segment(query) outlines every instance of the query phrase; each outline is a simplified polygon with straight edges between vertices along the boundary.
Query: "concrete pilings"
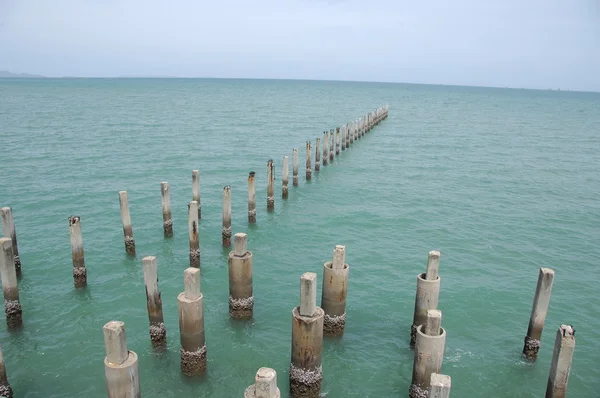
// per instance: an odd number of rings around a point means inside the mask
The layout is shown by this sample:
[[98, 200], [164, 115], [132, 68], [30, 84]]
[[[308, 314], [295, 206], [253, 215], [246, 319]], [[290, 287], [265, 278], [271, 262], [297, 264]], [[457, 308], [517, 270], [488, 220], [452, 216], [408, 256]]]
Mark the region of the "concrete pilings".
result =
[[274, 180], [275, 176], [274, 163], [271, 158], [267, 163], [267, 211], [274, 211], [274, 205], [275, 201], [274, 196]]
[[410, 346], [413, 347], [415, 345], [417, 333], [417, 327], [425, 322], [427, 310], [432, 309], [437, 309], [439, 297], [440, 285], [439, 269], [440, 253], [437, 251], [431, 251], [428, 256], [427, 271], [417, 276], [417, 284], [413, 322], [411, 326], [411, 335]]
[[248, 178], [248, 223], [256, 223], [256, 203], [255, 182], [254, 183], [255, 176], [255, 171], [250, 171]]
[[323, 334], [326, 336], [338, 336], [343, 335], [346, 321], [346, 301], [348, 282], [349, 267], [345, 260], [345, 246], [337, 245], [333, 252], [333, 259], [324, 264], [321, 308], [324, 310], [324, 329]]
[[193, 376], [205, 374], [207, 363], [207, 350], [205, 340], [203, 296], [200, 290], [200, 269], [191, 267], [184, 270], [184, 291], [178, 295], [179, 322], [181, 347], [180, 351], [181, 359], [181, 369], [183, 374], [187, 376]]
[[345, 126], [342, 126], [341, 137], [341, 150], [344, 151], [345, 151], [346, 147], [346, 141], [347, 129], [347, 125], [343, 125]]
[[192, 201], [196, 201], [198, 204], [198, 220], [202, 219], [201, 218], [201, 208], [200, 185], [200, 177], [199, 170], [193, 170], [192, 173]]
[[108, 394], [108, 398], [141, 398], [140, 382], [138, 364], [138, 357], [135, 352], [127, 349], [125, 328], [125, 324], [120, 321], [110, 321], [104, 325], [103, 330], [106, 355], [104, 360], [105, 372]]
[[317, 274], [309, 272], [302, 274], [300, 288], [300, 305], [294, 308], [292, 312], [293, 317], [291, 358], [290, 373], [289, 371], [290, 389], [292, 398], [319, 398], [323, 375], [321, 363], [322, 357], [324, 311], [316, 305], [316, 292]]
[[80, 220], [80, 217], [76, 216], [70, 216], [68, 220], [69, 222], [69, 228], [70, 240], [72, 256], [73, 272], [74, 284], [76, 288], [86, 286], [87, 282], [87, 271], [85, 266], [83, 245], [82, 232]]
[[527, 334], [525, 337], [523, 350], [522, 352], [525, 358], [535, 360], [537, 357], [541, 343], [541, 338], [550, 299], [553, 284], [554, 272], [551, 268], [540, 268], [538, 278]]
[[338, 127], [336, 128], [335, 145], [335, 152], [336, 156], [340, 154], [340, 127]]
[[246, 389], [244, 393], [244, 398], [280, 398], [281, 394], [279, 389], [277, 386], [277, 374], [275, 370], [270, 368], [262, 367], [257, 372], [255, 378], [255, 382]]
[[189, 202], [188, 221], [189, 245], [189, 258], [191, 267], [200, 267], [200, 255], [199, 236], [198, 213], [198, 202], [194, 201]]
[[283, 158], [282, 165], [282, 199], [287, 199], [288, 197], [288, 173], [289, 169], [288, 164], [288, 156], [284, 156]]
[[232, 233], [231, 220], [231, 187], [226, 185], [223, 189], [222, 200], [222, 247], [231, 247], [231, 237]]
[[328, 157], [329, 153], [328, 148], [329, 137], [329, 133], [330, 132], [326, 131], [323, 134], [323, 156], [322, 163], [325, 167], [328, 163]]
[[310, 141], [306, 141], [306, 181], [312, 180], [311, 179], [312, 174], [311, 163], [311, 150], [312, 150]]
[[161, 295], [158, 285], [158, 278], [157, 261], [155, 256], [147, 256], [142, 259], [142, 264], [147, 304], [147, 308], [149, 319], [149, 333], [153, 347], [164, 347], [166, 344], [166, 329], [163, 318], [162, 302]]
[[171, 206], [170, 197], [170, 188], [168, 182], [161, 182], [161, 200], [163, 220], [163, 228], [165, 237], [169, 237], [173, 236], [173, 226]]
[[412, 382], [409, 391], [409, 398], [427, 398], [432, 373], [440, 373], [442, 365], [445, 347], [446, 334], [445, 330], [441, 327], [441, 321], [442, 315], [440, 310], [428, 310], [424, 324], [418, 326], [415, 348]]
[[320, 155], [321, 157], [320, 148], [320, 143], [321, 139], [318, 137], [316, 138], [315, 151], [315, 172], [319, 172], [320, 170], [320, 162], [321, 164]]
[[13, 391], [8, 381], [2, 348], [0, 346], [0, 397], [9, 398], [13, 398]]
[[292, 156], [293, 170], [293, 186], [296, 187], [298, 186], [298, 150], [297, 148], [293, 148]]
[[349, 149], [350, 143], [351, 124], [352, 123], [347, 123], [346, 126], [346, 136], [345, 145], [345, 149]]
[[335, 131], [334, 129], [330, 129], [329, 138], [329, 159], [331, 163], [334, 159], [334, 137], [335, 139], [334, 132]]
[[355, 139], [355, 128], [356, 124], [355, 121], [350, 122], [349, 143], [351, 145], [354, 143]]
[[568, 382], [575, 346], [575, 331], [571, 325], [561, 325], [558, 330], [556, 336], [555, 343], [545, 398], [565, 398], [566, 396]]
[[10, 238], [0, 238], [0, 276], [2, 284], [5, 311], [7, 324], [10, 329], [17, 328], [22, 325], [22, 308], [19, 299], [19, 294], [17, 278], [15, 267], [12, 242]]
[[234, 250], [229, 253], [228, 260], [229, 282], [229, 315], [235, 319], [248, 319], [252, 318], [254, 301], [253, 292], [252, 267], [252, 253], [247, 248], [247, 234], [243, 233], [236, 233], [234, 237]]
[[11, 238], [13, 254], [14, 258], [13, 259], [14, 265], [16, 272], [17, 277], [21, 277], [21, 261], [19, 255], [18, 245], [16, 232], [16, 228], [11, 207], [4, 207], [0, 209], [0, 215], [2, 219], [3, 229], [3, 236]]
[[434, 373], [432, 373], [430, 379], [429, 394], [428, 398], [450, 398], [451, 382], [451, 378], [450, 376]]
[[123, 226], [124, 238], [125, 246], [127, 254], [131, 255], [135, 255], [136, 251], [135, 244], [132, 227], [130, 214], [128, 204], [128, 196], [127, 191], [119, 191], [120, 210], [121, 218]]

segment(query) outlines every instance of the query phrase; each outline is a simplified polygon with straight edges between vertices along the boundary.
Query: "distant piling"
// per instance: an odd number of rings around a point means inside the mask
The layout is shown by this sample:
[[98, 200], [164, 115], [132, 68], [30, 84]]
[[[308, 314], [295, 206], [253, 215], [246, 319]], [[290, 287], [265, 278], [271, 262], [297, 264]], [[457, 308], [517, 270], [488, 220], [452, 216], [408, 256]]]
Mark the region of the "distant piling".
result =
[[232, 233], [231, 222], [231, 187], [228, 185], [223, 188], [222, 201], [222, 246], [227, 247], [231, 246], [231, 237]]
[[288, 197], [288, 173], [289, 169], [288, 164], [288, 156], [284, 156], [283, 158], [282, 165], [282, 199], [287, 199]]
[[2, 348], [0, 346], [0, 397], [9, 398], [13, 398], [13, 391], [8, 381]]
[[450, 398], [451, 382], [451, 378], [450, 376], [434, 373], [432, 373], [430, 379], [429, 394], [428, 398]]
[[306, 181], [312, 180], [311, 179], [312, 172], [311, 167], [311, 143], [310, 141], [306, 141]]
[[170, 190], [168, 182], [161, 182], [161, 190], [162, 206], [163, 224], [164, 236], [169, 237], [173, 236], [173, 226], [171, 206], [170, 197]]
[[106, 381], [109, 398], [141, 398], [140, 384], [138, 364], [138, 357], [135, 352], [127, 349], [125, 325], [122, 321], [110, 321], [104, 325], [103, 330], [106, 355], [104, 360]]
[[234, 237], [234, 250], [229, 253], [228, 259], [229, 281], [229, 313], [232, 318], [237, 319], [248, 319], [252, 318], [254, 301], [253, 292], [252, 267], [252, 254], [247, 248], [247, 234], [243, 233], [236, 233]]
[[17, 328], [22, 325], [22, 308], [19, 299], [19, 295], [17, 277], [14, 262], [14, 257], [12, 249], [12, 242], [10, 238], [0, 238], [0, 275], [4, 298], [4, 304], [7, 324], [10, 329]]
[[155, 256], [147, 256], [142, 259], [142, 264], [147, 303], [147, 307], [149, 319], [149, 332], [151, 340], [153, 346], [158, 347], [164, 347], [166, 344], [166, 329], [163, 318], [162, 302], [161, 295], [158, 285], [158, 278], [157, 261]]
[[335, 153], [337, 157], [340, 153], [340, 127], [338, 127], [336, 128], [335, 145]]
[[136, 251], [135, 244], [132, 227], [130, 214], [128, 204], [128, 196], [127, 191], [119, 191], [120, 210], [123, 227], [125, 246], [127, 254], [131, 255], [135, 255]]
[[346, 321], [346, 301], [348, 285], [349, 266], [345, 261], [345, 246], [341, 245], [337, 245], [333, 252], [333, 257], [332, 261], [325, 262], [324, 266], [321, 307], [324, 312], [324, 330], [323, 334], [326, 336], [339, 336], [343, 335]]
[[193, 376], [205, 374], [207, 363], [207, 350], [205, 342], [203, 295], [200, 290], [200, 269], [191, 267], [184, 270], [184, 291], [178, 295], [179, 322], [181, 347], [180, 351], [181, 359], [181, 369], [183, 374], [187, 376]]
[[522, 352], [525, 358], [533, 360], [537, 358], [541, 342], [541, 338], [550, 299], [553, 284], [554, 272], [551, 268], [540, 268], [538, 278], [529, 325]]
[[346, 124], [346, 144], [345, 148], [348, 149], [349, 149], [350, 145], [350, 139], [351, 135], [352, 123], [350, 122]]
[[70, 240], [72, 256], [73, 272], [74, 284], [76, 288], [83, 287], [87, 285], [87, 271], [85, 266], [82, 233], [80, 217], [76, 216], [70, 216], [68, 220], [69, 222], [69, 228]]
[[350, 124], [350, 130], [349, 135], [350, 139], [349, 141], [351, 146], [354, 142], [355, 138], [355, 121], [352, 121]]
[[274, 163], [271, 158], [267, 163], [267, 211], [274, 211], [274, 201], [275, 203], [274, 194], [274, 178], [275, 176]]
[[198, 204], [198, 220], [202, 219], [201, 218], [201, 208], [200, 185], [200, 177], [199, 170], [193, 170], [192, 173], [192, 201], [196, 201]]
[[575, 346], [575, 331], [571, 325], [561, 325], [557, 332], [547, 387], [545, 398], [565, 398], [566, 396], [568, 382]]
[[298, 186], [298, 150], [297, 148], [293, 148], [292, 163], [293, 161], [293, 186], [296, 187]]
[[246, 389], [244, 393], [244, 398], [280, 398], [281, 394], [279, 389], [277, 386], [277, 374], [275, 370], [270, 368], [262, 367], [257, 372], [255, 378], [255, 382]]
[[437, 309], [439, 297], [440, 285], [439, 269], [440, 255], [439, 251], [429, 251], [426, 273], [422, 273], [417, 276], [417, 285], [413, 323], [411, 327], [411, 337], [410, 346], [413, 347], [416, 342], [417, 330], [418, 326], [424, 324], [428, 310]]
[[189, 202], [188, 221], [189, 243], [190, 252], [189, 253], [190, 267], [200, 267], [200, 257], [199, 236], [198, 213], [198, 202], [194, 201]]
[[334, 133], [335, 129], [330, 129], [329, 138], [329, 161], [332, 162], [334, 161], [334, 143], [335, 135]]
[[2, 218], [3, 229], [3, 233], [4, 237], [9, 237], [12, 243], [13, 257], [14, 255], [13, 261], [16, 272], [17, 277], [20, 277], [22, 273], [21, 266], [21, 261], [19, 255], [18, 245], [16, 232], [16, 228], [11, 207], [4, 207], [0, 209], [0, 215]]
[[320, 138], [317, 137], [316, 139], [315, 150], [315, 172], [319, 172], [320, 170], [320, 162], [321, 164], [320, 155], [321, 157], [320, 148]]
[[323, 156], [322, 163], [325, 167], [328, 163], [328, 153], [329, 155], [328, 147], [329, 137], [329, 133], [330, 132], [326, 131], [323, 134]]
[[341, 136], [341, 150], [344, 151], [345, 151], [346, 147], [346, 143], [347, 127], [345, 124], [343, 127], [342, 125]]
[[424, 324], [418, 326], [415, 348], [412, 380], [409, 392], [409, 398], [418, 398], [427, 397], [427, 393], [429, 389], [432, 373], [440, 373], [442, 365], [445, 347], [446, 331], [441, 327], [442, 313], [438, 310], [428, 310]]
[[248, 178], [248, 223], [256, 223], [256, 200], [255, 185], [254, 181], [255, 177], [255, 171], [250, 171]]
[[317, 274], [308, 272], [302, 275], [300, 290], [300, 305], [293, 309], [292, 348], [291, 362], [289, 375], [290, 381], [291, 398], [319, 398], [323, 375], [321, 362], [322, 356], [324, 311], [316, 305], [316, 292]]

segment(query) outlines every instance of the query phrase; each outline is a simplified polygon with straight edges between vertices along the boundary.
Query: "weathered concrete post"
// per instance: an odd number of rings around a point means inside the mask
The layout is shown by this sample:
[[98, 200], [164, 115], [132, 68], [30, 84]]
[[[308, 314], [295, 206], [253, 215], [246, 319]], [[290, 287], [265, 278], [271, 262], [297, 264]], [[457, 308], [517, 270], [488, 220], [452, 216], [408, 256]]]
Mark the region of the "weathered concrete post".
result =
[[247, 388], [244, 393], [244, 398], [280, 398], [281, 396], [279, 388], [277, 386], [277, 375], [275, 370], [270, 368], [261, 367], [256, 374], [255, 379], [255, 383]]
[[189, 202], [188, 221], [189, 243], [190, 250], [189, 257], [191, 267], [200, 267], [200, 253], [199, 240], [198, 209], [198, 202], [194, 201]]
[[131, 255], [135, 255], [136, 251], [131, 221], [130, 214], [128, 206], [128, 196], [127, 191], [119, 191], [120, 210], [123, 227], [125, 246], [127, 254]]
[[451, 378], [450, 376], [434, 373], [432, 373], [430, 379], [429, 394], [428, 398], [450, 398], [451, 382]]
[[297, 148], [293, 148], [292, 163], [293, 161], [293, 186], [297, 187], [298, 185], [298, 150]]
[[247, 248], [247, 234], [243, 233], [236, 233], [234, 237], [234, 250], [230, 252], [228, 258], [229, 280], [229, 313], [232, 318], [237, 319], [248, 319], [252, 318], [254, 301], [253, 292], [252, 269], [252, 253]]
[[431, 251], [429, 253], [426, 273], [422, 273], [417, 276], [417, 285], [413, 323], [411, 327], [411, 337], [410, 346], [414, 347], [416, 340], [416, 332], [418, 326], [424, 324], [426, 318], [427, 310], [432, 309], [437, 309], [439, 296], [440, 286], [439, 267], [440, 255], [439, 251]]
[[282, 199], [287, 199], [288, 197], [288, 173], [289, 169], [288, 164], [288, 156], [284, 156], [283, 158], [282, 165]]
[[255, 176], [255, 171], [250, 171], [248, 179], [248, 223], [256, 223], [256, 197], [254, 180]]
[[274, 164], [271, 158], [267, 163], [267, 211], [274, 211], [274, 178], [275, 174], [274, 168]]
[[541, 343], [541, 338], [550, 299], [554, 276], [554, 271], [549, 268], [540, 268], [539, 273], [528, 330], [524, 341], [523, 354], [527, 359], [536, 359]]
[[347, 129], [347, 125], [343, 125], [345, 126], [342, 126], [341, 137], [341, 150], [344, 151], [345, 151], [346, 147], [346, 141]]
[[320, 156], [320, 138], [316, 138], [315, 151], [315, 172], [319, 172], [320, 170], [320, 161], [321, 163]]
[[138, 357], [136, 353], [127, 349], [125, 328], [125, 324], [121, 321], [110, 321], [104, 325], [103, 330], [106, 355], [104, 360], [106, 383], [107, 381], [108, 398], [141, 398], [138, 362]]
[[72, 253], [73, 273], [74, 283], [75, 287], [82, 287], [87, 285], [87, 271], [85, 267], [82, 232], [80, 221], [80, 217], [76, 216], [69, 216], [69, 226], [71, 249]]
[[222, 205], [222, 246], [227, 247], [231, 246], [231, 237], [232, 233], [231, 222], [231, 190], [230, 186], [226, 186], [223, 188]]
[[324, 310], [324, 335], [329, 336], [338, 336], [343, 335], [345, 326], [346, 316], [346, 301], [348, 284], [349, 266], [345, 262], [345, 246], [341, 245], [337, 245], [333, 252], [333, 260], [325, 263], [324, 267], [321, 308]]
[[0, 275], [4, 298], [4, 303], [7, 325], [11, 328], [19, 328], [22, 324], [22, 308], [19, 299], [19, 295], [16, 272], [14, 264], [14, 258], [12, 248], [12, 242], [10, 238], [0, 238]]
[[335, 136], [335, 129], [330, 129], [329, 139], [330, 137], [329, 146], [329, 158], [330, 162], [333, 162], [334, 158], [334, 154]]
[[17, 277], [21, 276], [21, 263], [19, 255], [18, 246], [17, 240], [16, 229], [12, 212], [12, 208], [8, 207], [4, 207], [0, 209], [0, 216], [2, 217], [3, 229], [3, 233], [4, 237], [9, 237], [11, 240], [14, 259], [13, 258], [14, 265], [16, 272]]
[[149, 319], [149, 332], [151, 339], [152, 345], [156, 347], [164, 347], [166, 344], [166, 329], [163, 318], [162, 302], [161, 295], [158, 285], [157, 261], [155, 256], [147, 256], [142, 259], [142, 263], [147, 303], [147, 307]]
[[340, 154], [340, 127], [338, 127], [336, 128], [335, 145], [335, 152], [336, 156]]
[[308, 272], [302, 275], [300, 287], [300, 305], [293, 309], [292, 348], [290, 371], [290, 389], [292, 398], [319, 398], [323, 375], [321, 363], [322, 358], [323, 328], [324, 311], [316, 305], [316, 290], [317, 274]]
[[171, 208], [170, 195], [170, 190], [168, 182], [161, 182], [162, 211], [163, 217], [163, 222], [164, 236], [169, 237], [173, 236], [173, 225]]
[[571, 325], [561, 325], [557, 332], [547, 387], [545, 398], [565, 398], [566, 394], [575, 345], [575, 331]]
[[441, 327], [441, 321], [442, 315], [440, 310], [428, 310], [425, 323], [418, 326], [414, 358], [412, 381], [409, 391], [409, 398], [419, 398], [426, 397], [430, 384], [432, 373], [440, 373], [442, 365], [445, 346], [446, 334], [445, 330]]
[[9, 398], [13, 398], [13, 392], [12, 388], [9, 383], [6, 373], [5, 363], [3, 357], [3, 352], [0, 346], [0, 397]]
[[325, 167], [328, 163], [328, 153], [329, 155], [328, 147], [329, 137], [329, 133], [330, 132], [326, 131], [323, 134], [323, 156], [322, 163]]
[[200, 181], [199, 170], [193, 170], [192, 173], [192, 201], [196, 201], [198, 204], [198, 220], [202, 219], [201, 218], [201, 209], [200, 186]]
[[200, 290], [200, 269], [189, 267], [184, 272], [184, 291], [178, 295], [179, 320], [181, 348], [180, 350], [181, 358], [181, 369], [183, 374], [187, 376], [192, 376], [204, 374], [206, 370], [207, 360], [207, 350], [205, 341], [203, 295]]
[[350, 144], [353, 144], [355, 139], [355, 121], [352, 121], [350, 125], [350, 127], [351, 125], [349, 134], [350, 140]]
[[311, 145], [310, 141], [306, 141], [306, 181], [312, 180], [311, 179], [312, 172], [311, 167]]

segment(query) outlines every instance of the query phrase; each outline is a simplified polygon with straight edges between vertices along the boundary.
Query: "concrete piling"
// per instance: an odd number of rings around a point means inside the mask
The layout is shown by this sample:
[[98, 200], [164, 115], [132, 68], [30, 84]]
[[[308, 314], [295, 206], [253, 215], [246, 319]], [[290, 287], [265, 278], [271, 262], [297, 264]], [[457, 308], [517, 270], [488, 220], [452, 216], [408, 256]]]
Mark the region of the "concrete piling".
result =
[[158, 285], [158, 278], [157, 261], [155, 256], [147, 256], [142, 259], [142, 264], [147, 303], [147, 307], [149, 319], [149, 332], [151, 340], [153, 346], [158, 347], [164, 347], [166, 344], [166, 329], [163, 318], [162, 302], [161, 295]]
[[344, 151], [345, 151], [346, 147], [346, 143], [347, 127], [345, 124], [343, 127], [342, 125], [341, 138], [341, 150]]
[[17, 277], [21, 277], [21, 261], [19, 255], [18, 245], [15, 224], [12, 212], [12, 208], [8, 207], [4, 207], [0, 209], [0, 216], [2, 217], [3, 231], [3, 236], [11, 239], [12, 244], [13, 256], [14, 256], [13, 261], [16, 272]]
[[293, 148], [292, 162], [293, 164], [293, 186], [297, 187], [298, 185], [298, 150], [297, 148]]
[[323, 156], [322, 163], [325, 167], [328, 163], [328, 153], [329, 155], [328, 147], [329, 137], [329, 133], [330, 132], [326, 131], [323, 134]]
[[192, 173], [192, 201], [196, 201], [198, 204], [198, 220], [202, 219], [201, 218], [201, 209], [200, 186], [200, 181], [199, 170], [193, 170]]
[[188, 221], [189, 243], [190, 250], [189, 257], [191, 267], [200, 267], [200, 257], [199, 236], [198, 213], [198, 202], [194, 201], [189, 202]]
[[575, 346], [575, 331], [571, 325], [561, 325], [557, 332], [547, 387], [545, 398], [565, 398], [566, 396], [568, 382]]
[[127, 191], [119, 191], [120, 210], [123, 227], [125, 246], [127, 254], [131, 255], [135, 255], [136, 251], [130, 215], [128, 204], [128, 196]]
[[541, 338], [545, 320], [549, 304], [552, 288], [554, 276], [554, 271], [549, 268], [540, 268], [538, 278], [527, 334], [525, 337], [523, 350], [522, 352], [525, 358], [533, 360], [537, 358], [538, 353], [541, 343]]
[[329, 138], [329, 161], [332, 162], [333, 162], [334, 158], [334, 141], [335, 137], [334, 132], [335, 131], [334, 129], [330, 129]]
[[103, 330], [106, 355], [104, 360], [105, 372], [108, 394], [108, 398], [141, 398], [138, 362], [138, 357], [136, 353], [127, 349], [125, 328], [125, 324], [120, 321], [110, 321], [104, 325]]
[[427, 269], [425, 273], [422, 273], [417, 276], [417, 285], [413, 323], [411, 327], [411, 337], [410, 346], [414, 347], [416, 340], [418, 326], [425, 323], [427, 311], [431, 309], [437, 309], [438, 304], [440, 287], [439, 266], [440, 255], [439, 251], [430, 251], [428, 258]]
[[289, 169], [288, 164], [288, 156], [284, 156], [283, 158], [282, 165], [282, 199], [287, 199], [288, 197], [288, 173]]
[[349, 134], [350, 140], [349, 139], [350, 144], [353, 144], [355, 139], [355, 121], [352, 121], [350, 124], [350, 130]]
[[231, 246], [231, 237], [232, 233], [231, 222], [231, 190], [230, 186], [226, 186], [223, 188], [222, 205], [222, 246], [227, 247]]
[[312, 180], [311, 179], [312, 172], [311, 167], [311, 143], [310, 141], [306, 141], [306, 181]]
[[0, 397], [9, 398], [13, 398], [13, 391], [8, 381], [3, 354], [2, 348], [0, 346]]
[[418, 326], [415, 349], [412, 380], [409, 392], [409, 398], [420, 398], [427, 397], [432, 373], [440, 373], [442, 365], [445, 346], [446, 334], [445, 330], [441, 326], [441, 311], [437, 310], [427, 310], [426, 320], [424, 324]]
[[163, 224], [164, 236], [169, 237], [173, 236], [173, 225], [171, 208], [170, 195], [170, 188], [168, 182], [161, 182], [161, 192], [162, 204]]
[[340, 127], [338, 127], [336, 128], [335, 145], [335, 152], [336, 156], [340, 154]]
[[237, 319], [248, 319], [252, 318], [254, 301], [253, 292], [252, 269], [252, 253], [247, 248], [247, 234], [243, 233], [236, 233], [234, 239], [234, 250], [230, 252], [228, 258], [229, 280], [229, 313], [232, 318]]
[[324, 311], [316, 305], [316, 292], [317, 274], [308, 272], [302, 275], [300, 290], [300, 305], [293, 309], [292, 348], [291, 362], [289, 375], [291, 396], [295, 398], [316, 398], [320, 396], [321, 385], [323, 376], [321, 362], [322, 358], [323, 328]]
[[337, 245], [333, 252], [333, 257], [332, 261], [325, 262], [324, 267], [321, 308], [324, 310], [324, 330], [323, 334], [326, 336], [339, 336], [343, 335], [346, 319], [346, 300], [348, 283], [349, 267], [345, 260], [345, 246], [341, 245]]
[[205, 341], [203, 295], [200, 290], [200, 269], [191, 267], [184, 270], [184, 291], [178, 295], [179, 322], [181, 347], [180, 351], [181, 357], [181, 369], [183, 374], [187, 376], [193, 376], [205, 374], [207, 363], [207, 350]]
[[274, 180], [275, 174], [274, 167], [274, 163], [271, 158], [267, 163], [267, 211], [274, 211]]
[[320, 170], [320, 161], [321, 163], [320, 156], [320, 138], [317, 137], [316, 139], [315, 150], [315, 172], [321, 171]]
[[76, 288], [86, 286], [87, 282], [87, 271], [85, 266], [83, 245], [82, 232], [80, 220], [80, 217], [76, 216], [70, 216], [68, 220], [69, 222], [69, 226], [70, 240], [72, 255], [73, 272], [74, 284]]
[[281, 394], [279, 389], [277, 386], [277, 374], [275, 370], [270, 368], [261, 367], [256, 374], [255, 379], [255, 383], [247, 388], [244, 393], [244, 398], [280, 398]]
[[432, 373], [430, 379], [429, 394], [428, 398], [450, 398], [451, 382], [451, 378], [450, 376], [434, 373]]
[[22, 308], [19, 299], [19, 295], [16, 271], [14, 264], [14, 257], [12, 249], [12, 242], [10, 238], [0, 238], [0, 275], [4, 298], [4, 304], [7, 324], [9, 328], [19, 328], [22, 324]]
[[256, 197], [254, 180], [255, 176], [255, 171], [250, 171], [248, 179], [248, 223], [256, 223]]

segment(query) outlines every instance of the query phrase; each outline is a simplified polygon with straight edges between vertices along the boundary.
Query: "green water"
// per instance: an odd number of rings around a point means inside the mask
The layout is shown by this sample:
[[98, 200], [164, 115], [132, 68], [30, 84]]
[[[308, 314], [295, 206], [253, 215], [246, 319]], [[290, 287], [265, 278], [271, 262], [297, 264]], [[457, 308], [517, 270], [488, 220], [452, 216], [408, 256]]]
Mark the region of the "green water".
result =
[[[138, 353], [141, 385], [145, 397], [241, 397], [261, 365], [276, 369], [282, 396], [287, 397], [293, 307], [299, 303], [299, 278], [304, 271], [317, 272], [320, 302], [322, 269], [336, 244], [345, 244], [350, 271], [346, 331], [342, 339], [325, 339], [323, 358], [323, 397], [406, 397], [412, 373], [413, 353], [409, 346], [417, 274], [424, 271], [429, 250], [441, 250], [441, 307], [447, 338], [443, 372], [452, 377], [452, 397], [541, 397], [545, 391], [556, 330], [562, 322], [575, 325], [577, 342], [569, 385], [569, 397], [600, 397], [599, 345], [600, 337], [599, 271], [600, 209], [600, 94], [413, 85], [301, 81], [96, 79], [66, 80], [4, 80], [0, 80], [0, 205], [13, 207], [23, 268], [20, 284], [24, 329], [10, 333], [1, 319], [0, 336], [9, 379], [18, 397], [105, 397], [102, 326], [112, 319], [125, 321], [129, 348]], [[191, 172], [201, 170], [202, 217], [200, 235], [208, 362], [207, 376], [191, 381], [180, 375], [177, 294], [183, 290], [183, 270], [188, 266], [187, 204], [191, 199]], [[227, 252], [221, 246], [221, 198], [223, 185], [232, 185], [232, 232], [247, 232], [254, 257], [255, 318], [250, 322], [232, 322], [228, 315]], [[304, 176], [305, 141], [322, 136], [322, 131], [345, 123], [388, 102], [389, 118], [305, 183]], [[529, 364], [520, 358], [538, 272], [543, 265], [557, 271], [538, 362]], [[154, 354], [149, 339], [141, 257], [157, 255], [168, 343], [167, 353]], [[89, 287], [78, 292], [73, 286], [68, 220], [69, 215], [81, 215]], [[127, 189], [138, 255], [131, 259], [125, 254], [117, 191]], [[170, 182], [175, 237], [163, 238], [160, 181]], [[276, 211], [266, 213], [266, 161], [276, 159]], [[257, 225], [247, 225], [247, 172], [256, 171]], [[281, 158], [290, 155], [290, 199], [280, 200]], [[299, 147], [300, 187], [291, 187], [292, 148]]]

